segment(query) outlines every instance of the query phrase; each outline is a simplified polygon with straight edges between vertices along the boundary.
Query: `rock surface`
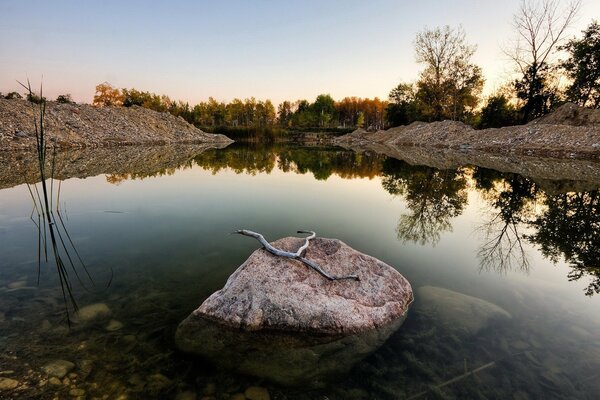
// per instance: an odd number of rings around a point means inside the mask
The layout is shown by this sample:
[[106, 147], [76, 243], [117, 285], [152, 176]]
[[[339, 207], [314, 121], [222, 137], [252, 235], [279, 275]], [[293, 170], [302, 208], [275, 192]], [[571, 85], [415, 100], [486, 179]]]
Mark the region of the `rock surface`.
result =
[[98, 320], [102, 320], [108, 318], [112, 313], [109, 307], [104, 303], [97, 303], [89, 305], [80, 308], [76, 315], [76, 320], [83, 322], [89, 322]]
[[0, 390], [9, 390], [14, 389], [20, 384], [17, 380], [9, 378], [1, 377], [0, 378]]
[[[249, 258], [228, 280], [224, 288], [214, 293], [192, 314], [192, 318], [201, 317], [235, 328], [240, 328], [248, 331], [267, 330], [337, 334], [357, 333], [384, 325], [404, 316], [413, 299], [412, 290], [408, 281], [394, 269], [379, 260], [357, 251], [336, 239], [315, 238], [310, 244], [305, 257], [323, 267], [328, 273], [339, 276], [358, 274], [361, 280], [329, 281], [299, 261], [275, 256], [262, 249], [255, 251]], [[303, 239], [288, 237], [274, 242], [275, 247], [289, 251], [295, 251], [303, 244]]]
[[43, 366], [42, 369], [47, 375], [61, 379], [69, 373], [75, 366], [75, 364], [69, 361], [63, 360], [55, 360]]
[[418, 301], [415, 306], [415, 310], [435, 319], [445, 326], [457, 331], [461, 331], [471, 334], [476, 334], [481, 330], [489, 325], [490, 322], [496, 319], [512, 318], [507, 311], [496, 305], [482, 299], [443, 288], [431, 286], [424, 286], [417, 289], [417, 295]]
[[[402, 323], [413, 300], [413, 294], [409, 282], [393, 268], [378, 260], [355, 250], [336, 239], [315, 238], [310, 244], [304, 256], [335, 276], [358, 274], [360, 281], [348, 280], [330, 281], [298, 261], [275, 256], [262, 249], [257, 250], [229, 278], [224, 288], [214, 293], [177, 328], [176, 343], [181, 350], [203, 356], [224, 367], [234, 369], [243, 373], [266, 378], [284, 385], [308, 384], [319, 387], [322, 379], [346, 372], [353, 364], [367, 356], [380, 346]], [[296, 251], [304, 241], [298, 238], [285, 238], [272, 243], [275, 247], [289, 251]]]
[[398, 148], [405, 146], [416, 146], [450, 148], [465, 151], [477, 150], [495, 153], [511, 153], [562, 158], [600, 159], [600, 110], [588, 110], [572, 104], [565, 104], [553, 113], [524, 125], [476, 130], [469, 126], [457, 121], [441, 121], [429, 123], [419, 122], [371, 133], [361, 129], [335, 139], [334, 143], [351, 147], [373, 143]]
[[[222, 143], [232, 143], [230, 139], [223, 135], [206, 133], [183, 120], [168, 113], [162, 113], [136, 106], [128, 107], [96, 107], [85, 104], [63, 104], [50, 101], [47, 104], [45, 121], [49, 142], [60, 148], [79, 147], [95, 147], [138, 144], [195, 143], [203, 142]], [[0, 99], [0, 150], [35, 149], [34, 112], [30, 103], [24, 100], [12, 99]]]

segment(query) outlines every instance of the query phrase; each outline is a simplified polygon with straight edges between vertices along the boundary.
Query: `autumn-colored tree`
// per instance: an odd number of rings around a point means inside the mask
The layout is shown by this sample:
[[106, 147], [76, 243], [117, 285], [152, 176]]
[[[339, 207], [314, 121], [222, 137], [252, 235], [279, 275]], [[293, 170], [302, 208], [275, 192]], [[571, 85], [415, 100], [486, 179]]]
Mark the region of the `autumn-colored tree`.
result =
[[98, 106], [119, 106], [123, 104], [123, 96], [121, 92], [118, 88], [114, 88], [110, 83], [106, 82], [96, 85], [96, 92], [93, 99], [93, 105]]

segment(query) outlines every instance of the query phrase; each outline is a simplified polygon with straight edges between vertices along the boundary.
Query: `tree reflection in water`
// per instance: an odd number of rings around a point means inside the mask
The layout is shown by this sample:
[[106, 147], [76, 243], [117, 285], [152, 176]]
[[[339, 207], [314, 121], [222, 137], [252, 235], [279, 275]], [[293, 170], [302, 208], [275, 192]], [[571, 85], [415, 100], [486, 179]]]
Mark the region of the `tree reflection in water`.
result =
[[473, 174], [476, 188], [482, 192], [483, 198], [487, 200], [491, 208], [485, 214], [486, 221], [478, 228], [482, 233], [484, 240], [478, 252], [478, 257], [480, 261], [480, 270], [495, 271], [502, 273], [516, 269], [525, 272], [529, 272], [529, 261], [524, 246], [525, 239], [521, 231], [535, 213], [536, 200], [539, 192], [537, 186], [534, 182], [516, 174], [502, 174], [496, 171], [476, 167]]
[[578, 280], [585, 276], [590, 276], [592, 280], [585, 290], [587, 296], [600, 293], [600, 197], [598, 189], [590, 192], [569, 193], [557, 194], [546, 198], [544, 212], [532, 220], [530, 224], [534, 229], [534, 233], [527, 236], [528, 240], [540, 247], [542, 254], [556, 263], [562, 258], [569, 263], [572, 269], [568, 276], [569, 280]]
[[414, 242], [422, 245], [429, 244], [435, 245], [440, 239], [442, 233], [452, 230], [451, 219], [461, 214], [467, 202], [467, 181], [463, 169], [449, 170], [439, 170], [434, 168], [422, 166], [412, 166], [404, 161], [388, 158], [383, 163], [382, 186], [391, 194], [404, 197], [407, 207], [411, 212], [400, 216], [396, 231], [398, 239], [404, 242]]

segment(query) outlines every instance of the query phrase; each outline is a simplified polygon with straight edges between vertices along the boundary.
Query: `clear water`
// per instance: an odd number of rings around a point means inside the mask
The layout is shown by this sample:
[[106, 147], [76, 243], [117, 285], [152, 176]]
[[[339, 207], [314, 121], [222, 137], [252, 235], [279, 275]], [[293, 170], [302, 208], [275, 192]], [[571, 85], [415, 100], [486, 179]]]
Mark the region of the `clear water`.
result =
[[[157, 163], [156, 156], [167, 152], [149, 148], [146, 168], [128, 165], [126, 159], [98, 173], [84, 157], [69, 160], [75, 171], [63, 176], [59, 204], [66, 228], [94, 283], [74, 260], [83, 285], [69, 273], [78, 306], [104, 302], [123, 327], [107, 332], [108, 321], [67, 325], [63, 296], [55, 264], [41, 257], [38, 285], [38, 232], [27, 185], [2, 182], [0, 193], [0, 347], [0, 377], [18, 380], [18, 387], [0, 391], [1, 398], [70, 398], [81, 394], [90, 398], [175, 398], [179, 395], [226, 399], [255, 385], [266, 389], [276, 399], [507, 398], [569, 398], [592, 399], [600, 397], [600, 264], [600, 197], [597, 186], [582, 188], [569, 182], [541, 183], [524, 177], [471, 166], [450, 170], [437, 170], [370, 153], [359, 154], [337, 148], [316, 148], [295, 146], [249, 147], [238, 145]], [[213, 292], [222, 287], [228, 276], [258, 247], [256, 241], [229, 233], [240, 227], [260, 231], [269, 239], [293, 235], [297, 229], [314, 229], [319, 236], [339, 238], [356, 249], [384, 260], [402, 273], [417, 291], [415, 304], [403, 326], [378, 351], [323, 388], [284, 388], [256, 378], [216, 369], [208, 363], [177, 351], [172, 341], [177, 324]], [[482, 319], [462, 311], [462, 321], [419, 308], [419, 287], [433, 286], [482, 299], [507, 311], [511, 317]], [[76, 366], [62, 381], [50, 380], [41, 367], [56, 359], [72, 361]]]

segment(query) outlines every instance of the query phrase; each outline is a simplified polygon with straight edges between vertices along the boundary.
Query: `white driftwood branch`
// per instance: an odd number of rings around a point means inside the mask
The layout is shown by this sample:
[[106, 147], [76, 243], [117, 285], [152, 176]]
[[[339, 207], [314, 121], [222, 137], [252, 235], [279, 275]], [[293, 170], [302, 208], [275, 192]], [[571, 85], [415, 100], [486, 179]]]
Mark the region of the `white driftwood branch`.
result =
[[303, 257], [303, 254], [309, 245], [309, 241], [316, 237], [316, 233], [312, 231], [298, 231], [298, 233], [310, 233], [310, 235], [305, 238], [305, 243], [294, 253], [275, 248], [259, 233], [243, 229], [233, 232], [235, 233], [255, 238], [260, 242], [264, 249], [274, 255], [298, 260], [316, 271], [329, 280], [341, 280], [345, 279], [360, 280], [357, 275], [339, 276], [333, 276], [324, 271], [319, 265]]

